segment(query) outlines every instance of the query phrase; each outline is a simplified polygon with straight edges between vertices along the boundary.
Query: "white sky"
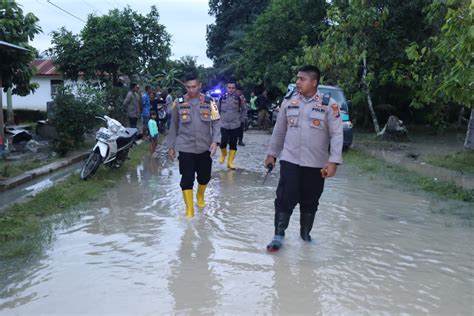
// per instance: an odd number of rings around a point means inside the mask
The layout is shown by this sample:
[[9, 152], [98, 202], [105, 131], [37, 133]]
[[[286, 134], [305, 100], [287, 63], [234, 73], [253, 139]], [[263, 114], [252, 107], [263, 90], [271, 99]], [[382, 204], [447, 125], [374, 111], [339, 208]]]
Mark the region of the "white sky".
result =
[[[151, 6], [155, 4], [160, 14], [160, 23], [166, 26], [167, 31], [171, 34], [171, 41], [172, 59], [178, 59], [184, 55], [196, 56], [198, 63], [207, 66], [211, 66], [213, 62], [206, 57], [206, 25], [213, 23], [214, 18], [208, 15], [208, 0], [158, 0], [154, 1], [142, 0], [49, 0], [54, 4], [70, 12], [86, 22], [88, 14], [93, 13], [100, 15], [105, 14], [110, 10], [116, 8], [121, 9], [128, 5], [134, 10], [144, 14], [148, 13]], [[24, 12], [32, 12], [38, 17], [43, 33], [36, 35], [31, 45], [39, 50], [43, 51], [50, 47], [50, 32], [64, 26], [75, 34], [79, 33], [83, 27], [84, 23], [51, 5], [47, 0], [17, 0]]]

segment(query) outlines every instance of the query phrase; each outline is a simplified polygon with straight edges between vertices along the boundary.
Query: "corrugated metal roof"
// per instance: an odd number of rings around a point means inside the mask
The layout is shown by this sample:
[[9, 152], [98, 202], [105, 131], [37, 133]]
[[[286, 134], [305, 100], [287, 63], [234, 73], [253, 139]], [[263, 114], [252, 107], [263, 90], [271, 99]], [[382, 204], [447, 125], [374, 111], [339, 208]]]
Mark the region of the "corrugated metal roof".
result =
[[40, 76], [50, 76], [57, 75], [61, 76], [62, 75], [57, 69], [53, 63], [52, 60], [48, 59], [36, 59], [32, 62], [32, 66], [36, 68], [36, 70], [35, 75]]

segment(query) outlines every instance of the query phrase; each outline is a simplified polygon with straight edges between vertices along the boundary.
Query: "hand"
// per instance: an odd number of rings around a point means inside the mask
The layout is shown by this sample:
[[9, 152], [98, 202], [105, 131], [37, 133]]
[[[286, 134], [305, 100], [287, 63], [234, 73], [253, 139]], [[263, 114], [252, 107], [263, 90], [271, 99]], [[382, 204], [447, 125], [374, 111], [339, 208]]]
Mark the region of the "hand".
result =
[[217, 143], [212, 143], [209, 149], [210, 153], [210, 155], [212, 158], [215, 154], [217, 149]]
[[264, 164], [266, 169], [268, 165], [271, 164], [273, 168], [275, 167], [276, 159], [275, 157], [268, 155], [267, 154], [267, 159], [266, 157]]
[[172, 162], [173, 161], [174, 161], [176, 157], [176, 153], [175, 149], [170, 148], [168, 154], [168, 155]]
[[323, 178], [328, 178], [332, 177], [336, 174], [337, 166], [335, 163], [327, 163], [321, 171], [321, 174]]

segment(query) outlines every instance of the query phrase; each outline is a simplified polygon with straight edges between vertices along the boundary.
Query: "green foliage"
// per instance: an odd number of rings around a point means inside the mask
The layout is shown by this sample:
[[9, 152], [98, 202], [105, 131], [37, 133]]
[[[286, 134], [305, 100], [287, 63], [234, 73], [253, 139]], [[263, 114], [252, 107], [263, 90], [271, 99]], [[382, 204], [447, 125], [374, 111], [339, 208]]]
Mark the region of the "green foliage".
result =
[[464, 173], [470, 173], [474, 176], [474, 152], [464, 151], [460, 152], [457, 152], [449, 154], [437, 155], [430, 156], [425, 159], [428, 163], [445, 168], [452, 170], [458, 171]]
[[207, 52], [208, 57], [213, 60], [218, 70], [222, 75], [229, 74], [224, 68], [233, 62], [229, 55], [234, 52], [235, 48], [233, 44], [237, 38], [241, 38], [240, 34], [236, 36], [236, 32], [241, 33], [245, 26], [253, 22], [260, 13], [268, 6], [269, 0], [243, 0], [239, 1], [225, 0], [209, 0], [209, 14], [215, 17], [216, 21], [207, 27], [207, 41], [208, 45]]
[[322, 33], [326, 28], [326, 1], [274, 0], [248, 29], [239, 47], [241, 54], [236, 63], [237, 75], [243, 85], [249, 87], [263, 85], [269, 88], [279, 89], [280, 93], [285, 91], [288, 84], [295, 75], [296, 69], [295, 60], [303, 55], [302, 43], [309, 45], [314, 45], [320, 42]]
[[152, 6], [150, 12], [146, 15], [142, 15], [134, 11], [129, 7], [122, 10], [114, 9], [104, 16], [89, 15], [87, 23], [79, 35], [75, 35], [63, 28], [52, 33], [52, 39], [53, 47], [48, 52], [52, 57], [55, 63], [64, 72], [66, 77], [75, 80], [81, 75], [88, 79], [112, 80], [113, 85], [118, 85], [118, 78], [121, 73], [129, 76], [153, 73], [164, 67], [170, 54], [170, 36], [166, 31], [165, 27], [159, 23], [159, 14], [155, 6]]
[[[344, 154], [344, 160], [345, 163], [356, 167], [365, 174], [376, 175], [380, 175], [399, 183], [403, 183], [405, 186], [417, 188], [444, 198], [448, 198], [473, 203], [474, 201], [474, 190], [464, 189], [455, 185], [454, 183], [439, 181], [428, 177], [422, 176], [407, 170], [399, 166], [387, 164], [387, 163], [371, 156], [362, 151], [356, 149], [352, 149]], [[470, 216], [474, 216], [471, 212]]]
[[70, 150], [76, 148], [82, 144], [84, 140], [84, 133], [96, 125], [96, 121], [95, 116], [101, 114], [103, 110], [100, 105], [102, 100], [102, 93], [93, 94], [86, 92], [80, 93], [83, 91], [76, 92], [76, 95], [72, 94], [71, 88], [66, 88], [60, 91], [54, 100], [55, 106], [52, 118], [52, 124], [55, 128], [57, 132], [57, 137], [53, 143], [55, 149], [62, 157]]
[[0, 82], [3, 87], [5, 92], [12, 87], [12, 93], [24, 96], [38, 88], [38, 85], [29, 81], [33, 75], [35, 71], [29, 66], [36, 54], [35, 49], [31, 46], [27, 42], [33, 40], [34, 36], [42, 31], [38, 24], [38, 18], [32, 13], [23, 14], [23, 11], [15, 1], [9, 0], [0, 0], [0, 40], [24, 47], [30, 51], [20, 51], [9, 49], [0, 49]]

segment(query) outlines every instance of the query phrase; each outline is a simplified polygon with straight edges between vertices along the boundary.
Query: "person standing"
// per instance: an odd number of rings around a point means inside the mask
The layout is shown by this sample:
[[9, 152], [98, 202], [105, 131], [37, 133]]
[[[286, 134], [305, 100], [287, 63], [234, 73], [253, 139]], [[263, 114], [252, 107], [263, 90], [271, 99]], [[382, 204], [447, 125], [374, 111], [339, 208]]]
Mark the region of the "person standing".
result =
[[127, 94], [123, 102], [123, 107], [126, 114], [128, 118], [130, 127], [135, 128], [137, 127], [137, 123], [140, 112], [140, 108], [139, 103], [140, 98], [138, 94], [140, 89], [139, 84], [132, 82], [130, 86], [130, 90]]
[[150, 96], [153, 92], [150, 86], [148, 85], [146, 86], [145, 87], [145, 92], [142, 97], [142, 101], [141, 116], [143, 125], [142, 129], [142, 133], [145, 138], [148, 134], [148, 121], [150, 118], [151, 105]]
[[280, 178], [276, 192], [274, 225], [275, 229], [273, 240], [267, 245], [267, 250], [275, 251], [281, 248], [289, 221], [296, 204], [300, 204], [300, 236], [305, 241], [311, 241], [310, 232], [313, 226], [315, 216], [324, 187], [325, 179], [332, 177], [336, 174], [337, 166], [342, 163], [343, 130], [338, 104], [328, 95], [323, 95], [316, 90], [320, 80], [320, 72], [318, 68], [312, 65], [305, 65], [299, 69], [297, 76], [296, 89], [288, 93], [281, 105], [281, 109], [271, 138], [266, 159], [264, 163], [266, 167], [275, 165], [276, 157], [280, 157]]
[[221, 153], [219, 163], [224, 163], [227, 155], [227, 145], [229, 145], [229, 156], [227, 164], [228, 168], [235, 170], [236, 168], [234, 161], [237, 150], [237, 144], [242, 118], [245, 114], [244, 107], [244, 98], [236, 93], [236, 86], [235, 82], [229, 82], [227, 85], [227, 92], [218, 100], [218, 107], [221, 118], [221, 141], [220, 145]]
[[186, 208], [186, 217], [194, 217], [193, 192], [194, 181], [197, 173], [198, 190], [197, 191], [197, 204], [199, 208], [205, 207], [204, 195], [207, 185], [211, 178], [212, 156], [215, 154], [220, 137], [220, 117], [216, 106], [211, 103], [211, 99], [200, 93], [201, 83], [195, 74], [187, 74], [185, 81], [185, 87], [187, 92], [183, 97], [178, 99], [172, 113], [172, 118], [169, 133], [167, 139], [167, 144], [169, 151], [169, 156], [172, 161], [176, 158], [176, 151], [179, 151], [179, 169], [182, 176], [180, 183]]
[[157, 118], [157, 114], [153, 109], [150, 113], [150, 118], [148, 122], [148, 127], [150, 139], [150, 155], [154, 155], [157, 145], [158, 138], [159, 134], [158, 128], [156, 120]]
[[267, 89], [264, 89], [263, 93], [256, 99], [255, 103], [257, 108], [258, 114], [258, 124], [259, 128], [264, 130], [268, 129], [269, 113], [269, 109], [271, 105], [271, 103], [268, 96], [268, 92]]

